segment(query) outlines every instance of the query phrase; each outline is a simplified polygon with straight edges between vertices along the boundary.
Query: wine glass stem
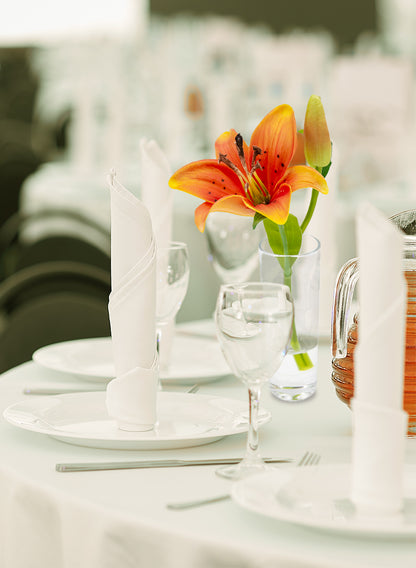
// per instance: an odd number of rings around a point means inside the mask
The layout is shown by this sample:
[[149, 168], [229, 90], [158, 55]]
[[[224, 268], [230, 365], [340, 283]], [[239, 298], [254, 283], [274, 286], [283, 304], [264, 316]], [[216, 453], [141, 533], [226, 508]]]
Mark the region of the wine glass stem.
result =
[[249, 429], [248, 433], [246, 455], [245, 460], [260, 459], [258, 448], [259, 443], [258, 428], [258, 416], [260, 397], [261, 391], [261, 387], [256, 385], [255, 386], [251, 385], [248, 390], [249, 398]]

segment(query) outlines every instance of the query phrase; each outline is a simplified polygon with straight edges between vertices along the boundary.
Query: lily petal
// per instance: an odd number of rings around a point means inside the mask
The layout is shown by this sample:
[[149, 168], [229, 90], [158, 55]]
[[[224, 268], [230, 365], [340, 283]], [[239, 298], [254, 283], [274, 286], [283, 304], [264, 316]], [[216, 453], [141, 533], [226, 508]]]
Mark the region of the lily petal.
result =
[[267, 188], [273, 188], [285, 172], [289, 165], [295, 152], [297, 135], [296, 122], [293, 110], [289, 105], [285, 104], [278, 106], [264, 117], [252, 134], [250, 145], [250, 153], [249, 158], [252, 159], [253, 151], [253, 146], [257, 146], [261, 148], [263, 152], [257, 160], [261, 165], [264, 170], [256, 172]]
[[201, 233], [204, 232], [206, 220], [209, 213], [212, 207], [212, 203], [204, 202], [196, 208], [194, 214], [194, 218], [195, 224], [197, 228]]
[[213, 203], [227, 195], [245, 195], [238, 176], [229, 167], [222, 163], [218, 163], [215, 159], [192, 162], [176, 171], [169, 181], [169, 186], [174, 189], [178, 189], [191, 194], [208, 202]]
[[231, 195], [223, 198], [213, 204], [205, 202], [196, 208], [195, 213], [195, 223], [199, 231], [203, 232], [205, 228], [206, 218], [210, 212], [222, 212], [231, 213], [242, 216], [254, 216], [255, 211], [252, 208], [248, 201], [244, 198], [240, 196]]
[[290, 166], [298, 165], [300, 164], [304, 165], [306, 164], [306, 160], [304, 150], [304, 135], [303, 131], [298, 131], [297, 134], [297, 142], [295, 152], [291, 161]]
[[[237, 136], [237, 132], [233, 129], [229, 131], [225, 132], [220, 136], [217, 139], [215, 143], [215, 148], [217, 159], [220, 154], [225, 154], [230, 161], [245, 175], [245, 171], [240, 159], [235, 141], [235, 137]], [[248, 167], [248, 163], [249, 149], [247, 144], [243, 141], [243, 145], [244, 153], [246, 160], [246, 164], [249, 171], [251, 167]]]
[[280, 225], [286, 223], [289, 214], [291, 198], [291, 189], [290, 184], [284, 183], [279, 185], [276, 193], [272, 201], [268, 204], [260, 204], [252, 207], [254, 211], [257, 211], [275, 223]]
[[[323, 194], [328, 194], [328, 186], [324, 177], [314, 169], [305, 165], [298, 165], [289, 168], [283, 177], [280, 183], [286, 183], [291, 186], [292, 192], [301, 189], [309, 188], [310, 187], [317, 190]], [[277, 187], [275, 191], [279, 191]], [[274, 199], [274, 194], [271, 198]]]

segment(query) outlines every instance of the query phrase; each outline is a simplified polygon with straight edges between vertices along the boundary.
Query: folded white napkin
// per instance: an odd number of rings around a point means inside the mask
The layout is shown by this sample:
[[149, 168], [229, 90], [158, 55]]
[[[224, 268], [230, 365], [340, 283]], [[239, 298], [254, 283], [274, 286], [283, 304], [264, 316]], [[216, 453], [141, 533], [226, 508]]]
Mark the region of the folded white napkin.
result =
[[[308, 232], [320, 240], [321, 250], [320, 280], [319, 299], [319, 334], [325, 337], [329, 337], [331, 333], [332, 303], [333, 293], [335, 285], [337, 273], [337, 247], [336, 236], [337, 214], [337, 206], [339, 179], [339, 162], [336, 148], [334, 145], [332, 153], [332, 165], [327, 177], [327, 181], [329, 188], [329, 193], [326, 195], [319, 195], [315, 211], [308, 228]], [[309, 203], [310, 194], [307, 198]]]
[[168, 184], [171, 173], [170, 165], [164, 153], [154, 140], [146, 140], [144, 137], [140, 142], [141, 186], [141, 199], [147, 208], [150, 214], [157, 245], [159, 247], [167, 247], [172, 239], [173, 201], [174, 192]]
[[141, 202], [116, 180], [114, 171], [108, 178], [111, 194], [111, 265], [112, 289], [109, 300], [109, 310], [116, 377], [108, 384], [106, 401], [109, 414], [116, 419], [121, 429], [140, 431], [152, 429], [156, 421], [156, 401], [158, 378], [155, 331], [156, 289], [156, 248], [150, 216], [145, 206]]
[[[173, 208], [174, 191], [168, 186], [171, 170], [168, 160], [156, 141], [143, 138], [140, 142], [141, 188], [141, 199], [149, 211], [151, 218], [157, 246], [158, 249], [168, 247], [172, 240]], [[173, 317], [172, 320], [159, 325], [160, 340], [159, 363], [161, 369], [168, 369], [173, 339], [175, 322]], [[158, 294], [164, 294], [161, 286], [165, 279], [158, 274]], [[164, 272], [165, 268], [159, 260], [157, 267], [158, 272]]]
[[407, 415], [403, 410], [403, 385], [405, 332], [407, 301], [407, 288], [402, 266], [403, 244], [403, 234], [375, 208], [368, 203], [359, 208], [357, 223], [357, 238], [359, 258], [359, 342], [354, 354], [355, 377], [354, 382], [355, 394], [352, 402], [353, 418], [352, 479], [351, 497], [358, 510], [368, 513], [394, 513], [399, 511], [402, 505], [404, 449], [407, 426]]

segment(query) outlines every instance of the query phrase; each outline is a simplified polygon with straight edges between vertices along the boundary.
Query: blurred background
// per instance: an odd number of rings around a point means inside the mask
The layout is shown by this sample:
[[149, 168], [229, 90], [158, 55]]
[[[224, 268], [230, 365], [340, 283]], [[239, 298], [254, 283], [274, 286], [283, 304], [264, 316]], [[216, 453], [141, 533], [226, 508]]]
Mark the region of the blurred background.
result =
[[[140, 193], [139, 143], [142, 138], [155, 139], [166, 154], [173, 171], [191, 160], [214, 156], [213, 143], [219, 134], [233, 127], [247, 139], [258, 121], [279, 103], [290, 103], [302, 128], [307, 100], [312, 93], [322, 96], [336, 156], [331, 182], [331, 208], [336, 269], [355, 254], [354, 217], [358, 202], [367, 198], [389, 215], [414, 207], [416, 188], [413, 182], [415, 143], [414, 89], [416, 54], [416, 3], [412, 0], [350, 0], [346, 2], [293, 0], [285, 3], [279, 0], [248, 1], [212, 0], [208, 3], [185, 0], [35, 0], [1, 1], [0, 44], [0, 248], [1, 278], [6, 278], [15, 268], [17, 259], [10, 256], [15, 242], [35, 242], [47, 233], [72, 233], [89, 240], [108, 254], [109, 196], [105, 176], [113, 166], [125, 186]], [[192, 284], [178, 320], [206, 317], [212, 312], [219, 281], [211, 266], [205, 240], [193, 225], [193, 211], [199, 201], [175, 191], [174, 238], [190, 243]], [[51, 210], [69, 211], [69, 218], [41, 215]], [[22, 220], [35, 216], [35, 222], [21, 227]]]

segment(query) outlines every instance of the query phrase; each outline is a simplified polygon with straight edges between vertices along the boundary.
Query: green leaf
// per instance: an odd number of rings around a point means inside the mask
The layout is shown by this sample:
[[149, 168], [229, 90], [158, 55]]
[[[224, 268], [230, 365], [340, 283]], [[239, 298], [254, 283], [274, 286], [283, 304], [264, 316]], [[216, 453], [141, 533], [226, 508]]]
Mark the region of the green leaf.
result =
[[277, 224], [268, 219], [264, 219], [264, 225], [270, 246], [275, 255], [297, 255], [301, 247], [302, 239], [302, 232], [300, 228], [298, 220], [294, 215], [290, 214], [285, 224], [282, 226], [284, 230], [283, 233], [286, 238], [286, 243], [282, 238], [282, 233]]
[[[332, 164], [332, 158], [331, 161], [325, 166], [320, 169], [320, 171], [321, 175], [325, 178], [327, 175], [329, 171]], [[331, 143], [331, 156], [332, 154], [332, 141]]]
[[258, 212], [256, 212], [253, 219], [253, 223], [252, 228], [255, 229], [259, 223], [265, 219], [267, 218]]
[[330, 162], [327, 166], [323, 167], [321, 173], [324, 178], [326, 177], [329, 171], [332, 164], [332, 162]]

